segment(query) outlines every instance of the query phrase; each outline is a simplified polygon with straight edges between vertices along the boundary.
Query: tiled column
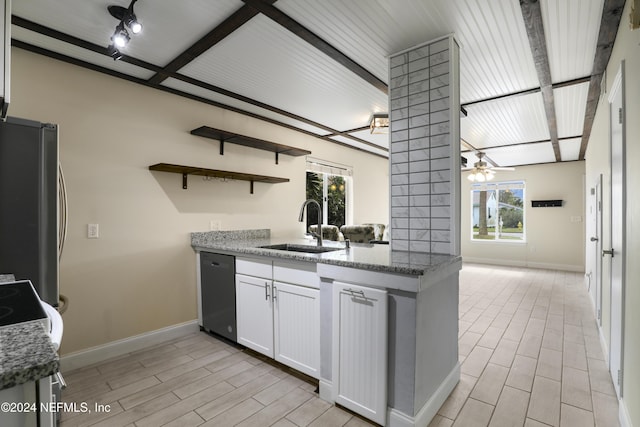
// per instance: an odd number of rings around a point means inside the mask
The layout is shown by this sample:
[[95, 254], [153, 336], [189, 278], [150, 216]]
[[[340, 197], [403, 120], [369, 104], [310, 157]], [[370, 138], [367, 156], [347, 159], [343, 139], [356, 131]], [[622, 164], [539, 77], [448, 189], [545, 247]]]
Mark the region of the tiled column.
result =
[[439, 253], [460, 255], [460, 147], [459, 126], [460, 112], [459, 89], [459, 46], [452, 35], [410, 49], [390, 57], [390, 149], [391, 244], [392, 250]]

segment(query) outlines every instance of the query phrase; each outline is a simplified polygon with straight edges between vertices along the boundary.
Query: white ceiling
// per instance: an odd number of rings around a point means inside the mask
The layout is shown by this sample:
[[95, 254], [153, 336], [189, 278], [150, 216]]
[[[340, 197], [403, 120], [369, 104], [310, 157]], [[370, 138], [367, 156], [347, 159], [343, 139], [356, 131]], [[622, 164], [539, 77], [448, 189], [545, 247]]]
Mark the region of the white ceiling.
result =
[[[495, 165], [506, 166], [556, 162], [544, 103], [519, 0], [280, 0], [263, 2], [283, 20], [276, 22], [271, 14], [258, 12], [231, 33], [156, 84], [159, 89], [169, 90], [244, 112], [333, 141], [383, 156], [388, 156], [388, 135], [372, 135], [365, 129], [372, 113], [387, 111], [388, 56], [452, 32], [460, 43], [460, 100], [469, 115], [460, 119], [464, 155], [472, 163], [476, 161], [475, 150], [483, 150]], [[12, 38], [22, 47], [54, 57], [143, 83], [241, 8], [251, 8], [254, 0], [138, 0], [134, 10], [144, 27], [143, 34], [133, 35], [121, 61], [113, 61], [105, 52], [118, 21], [110, 16], [106, 7], [112, 4], [128, 7], [129, 0], [13, 0]], [[604, 0], [539, 0], [551, 74], [561, 161], [579, 160], [590, 76], [593, 66]], [[370, 76], [367, 80], [287, 27], [292, 22], [305, 28], [313, 37], [338, 52]]]

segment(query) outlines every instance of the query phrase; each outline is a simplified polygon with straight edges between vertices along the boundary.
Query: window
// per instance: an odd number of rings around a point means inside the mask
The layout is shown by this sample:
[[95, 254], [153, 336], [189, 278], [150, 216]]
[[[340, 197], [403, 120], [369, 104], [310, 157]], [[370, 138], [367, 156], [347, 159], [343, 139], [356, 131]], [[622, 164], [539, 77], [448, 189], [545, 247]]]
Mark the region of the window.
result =
[[[306, 186], [306, 198], [316, 200], [320, 205], [323, 211], [322, 215], [323, 225], [336, 225], [338, 228], [350, 222], [351, 208], [349, 201], [350, 199], [349, 195], [351, 190], [351, 168], [323, 161], [307, 158]], [[306, 220], [307, 231], [309, 226], [317, 223], [317, 211], [315, 205], [310, 205], [308, 209], [308, 214]]]
[[472, 206], [471, 219], [472, 227], [471, 240], [510, 241], [526, 241], [526, 222], [524, 213], [525, 189], [525, 181], [515, 181], [513, 182], [504, 182], [473, 184], [471, 190]]

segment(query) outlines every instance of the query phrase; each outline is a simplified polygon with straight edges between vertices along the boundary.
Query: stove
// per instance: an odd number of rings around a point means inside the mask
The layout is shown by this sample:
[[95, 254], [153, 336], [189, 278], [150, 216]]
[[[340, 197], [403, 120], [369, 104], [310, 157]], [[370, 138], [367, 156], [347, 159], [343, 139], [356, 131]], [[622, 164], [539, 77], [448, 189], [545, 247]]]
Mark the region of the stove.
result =
[[47, 329], [49, 326], [49, 319], [42, 306], [41, 301], [32, 284], [29, 280], [24, 280], [7, 283], [0, 283], [0, 327], [26, 322], [35, 321], [41, 321]]

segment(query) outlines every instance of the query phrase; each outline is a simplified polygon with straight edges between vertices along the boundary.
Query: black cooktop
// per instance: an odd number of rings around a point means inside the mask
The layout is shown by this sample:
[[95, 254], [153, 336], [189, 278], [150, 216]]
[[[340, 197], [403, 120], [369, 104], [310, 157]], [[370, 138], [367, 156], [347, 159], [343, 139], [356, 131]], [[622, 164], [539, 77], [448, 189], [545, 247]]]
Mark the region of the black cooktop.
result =
[[4, 283], [0, 283], [0, 327], [24, 322], [48, 318], [42, 307], [39, 298], [30, 281], [25, 280], [16, 282]]

